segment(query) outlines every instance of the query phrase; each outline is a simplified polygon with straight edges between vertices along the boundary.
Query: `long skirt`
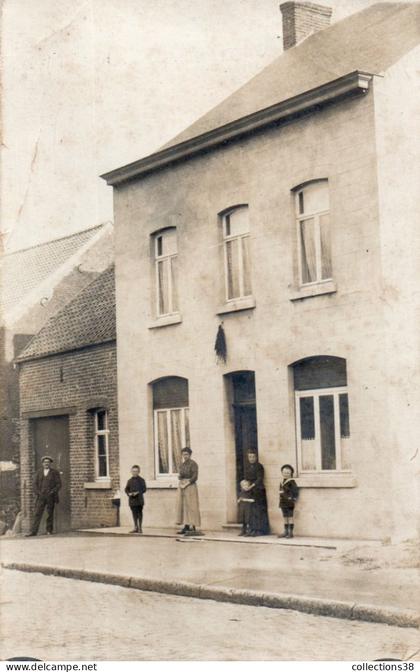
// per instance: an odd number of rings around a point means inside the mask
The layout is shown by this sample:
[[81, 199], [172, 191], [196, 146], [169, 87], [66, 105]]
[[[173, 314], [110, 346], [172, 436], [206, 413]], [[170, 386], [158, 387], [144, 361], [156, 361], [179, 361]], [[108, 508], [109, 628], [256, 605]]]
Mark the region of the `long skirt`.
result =
[[266, 494], [264, 489], [255, 497], [256, 501], [251, 506], [249, 525], [253, 531], [261, 535], [266, 535], [270, 533], [270, 528], [268, 516]]
[[189, 525], [198, 528], [201, 526], [201, 521], [199, 505], [198, 489], [196, 483], [192, 483], [185, 488], [178, 488], [177, 495], [177, 517], [176, 522], [180, 525]]

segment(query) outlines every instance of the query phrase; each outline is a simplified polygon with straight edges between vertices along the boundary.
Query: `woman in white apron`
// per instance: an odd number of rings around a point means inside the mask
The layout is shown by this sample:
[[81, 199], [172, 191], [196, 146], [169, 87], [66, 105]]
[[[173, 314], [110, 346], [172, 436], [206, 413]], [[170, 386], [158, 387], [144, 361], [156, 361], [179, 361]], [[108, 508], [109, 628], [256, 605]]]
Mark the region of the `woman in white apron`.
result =
[[181, 452], [182, 458], [182, 462], [180, 466], [178, 478], [179, 480], [177, 504], [177, 524], [184, 527], [177, 533], [188, 536], [193, 536], [197, 534], [197, 529], [201, 527], [201, 522], [197, 484], [198, 474], [198, 465], [191, 457], [192, 452], [190, 448], [184, 448]]

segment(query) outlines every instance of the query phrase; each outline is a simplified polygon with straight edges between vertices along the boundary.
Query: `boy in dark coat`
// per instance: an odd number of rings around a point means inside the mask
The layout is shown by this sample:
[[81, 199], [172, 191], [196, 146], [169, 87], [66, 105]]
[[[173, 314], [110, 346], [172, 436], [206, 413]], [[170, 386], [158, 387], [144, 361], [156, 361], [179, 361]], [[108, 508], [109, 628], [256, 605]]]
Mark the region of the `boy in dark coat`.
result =
[[280, 495], [279, 506], [282, 512], [285, 521], [284, 532], [278, 536], [281, 538], [293, 538], [294, 522], [293, 518], [295, 505], [299, 495], [299, 489], [293, 477], [294, 471], [293, 466], [286, 464], [281, 467], [282, 479], [280, 483]]
[[147, 489], [145, 480], [140, 475], [140, 468], [138, 465], [134, 465], [131, 469], [132, 477], [129, 479], [125, 488], [125, 492], [129, 498], [129, 505], [131, 510], [134, 523], [134, 528], [130, 533], [138, 533], [142, 534], [142, 523], [144, 500], [143, 496]]

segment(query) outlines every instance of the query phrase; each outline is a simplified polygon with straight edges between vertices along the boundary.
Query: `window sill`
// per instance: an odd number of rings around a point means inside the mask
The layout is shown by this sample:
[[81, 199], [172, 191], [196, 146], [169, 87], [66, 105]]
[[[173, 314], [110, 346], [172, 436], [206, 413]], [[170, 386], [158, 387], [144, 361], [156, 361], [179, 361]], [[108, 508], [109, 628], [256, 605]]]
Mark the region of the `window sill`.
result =
[[226, 304], [218, 308], [217, 313], [218, 315], [222, 315], [227, 313], [240, 311], [255, 308], [256, 304], [255, 298], [252, 296], [241, 298], [227, 302]]
[[356, 478], [350, 473], [337, 473], [331, 474], [324, 473], [320, 474], [307, 474], [299, 476], [296, 480], [297, 483], [300, 488], [352, 488], [357, 486]]
[[164, 478], [160, 479], [146, 481], [147, 488], [148, 490], [157, 489], [177, 489], [178, 485], [178, 478]]
[[182, 322], [182, 316], [179, 312], [171, 315], [159, 317], [148, 325], [148, 329], [153, 329], [167, 326], [177, 324]]
[[105, 480], [100, 480], [92, 482], [85, 482], [84, 485], [84, 489], [96, 489], [100, 490], [105, 489], [111, 489], [111, 479], [103, 479]]
[[298, 290], [291, 293], [290, 297], [290, 301], [295, 301], [300, 300], [311, 297], [329, 294], [336, 293], [337, 289], [336, 284], [332, 281], [327, 281], [325, 282], [307, 286], [301, 286]]

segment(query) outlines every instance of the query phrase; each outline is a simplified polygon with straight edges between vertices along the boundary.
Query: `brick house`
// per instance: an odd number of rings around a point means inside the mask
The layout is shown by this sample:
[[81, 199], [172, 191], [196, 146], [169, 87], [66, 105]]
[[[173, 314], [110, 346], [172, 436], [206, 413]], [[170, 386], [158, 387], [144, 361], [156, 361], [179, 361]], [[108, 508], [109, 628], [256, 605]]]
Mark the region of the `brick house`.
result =
[[112, 224], [108, 222], [64, 237], [5, 254], [0, 259], [0, 517], [11, 526], [20, 507], [19, 474], [19, 394], [18, 373], [14, 364], [14, 360], [32, 337], [43, 327], [49, 318], [62, 308], [86, 286], [112, 263], [114, 257]]
[[31, 511], [33, 474], [43, 454], [51, 454], [57, 467], [62, 474], [63, 486], [57, 511], [57, 529], [61, 531], [83, 527], [112, 526], [116, 524], [117, 512], [111, 500], [119, 488], [117, 389], [114, 270], [111, 266], [87, 286], [64, 308], [51, 318], [17, 358], [20, 385], [21, 441], [20, 451], [22, 507], [25, 529], [29, 528]]
[[[255, 447], [264, 466], [271, 526], [276, 533], [283, 526], [278, 507], [279, 468], [285, 463], [295, 464], [301, 492], [295, 526], [299, 535], [398, 540], [418, 535], [418, 489], [420, 416], [419, 353], [419, 164], [414, 141], [418, 124], [419, 3], [381, 3], [370, 7], [328, 27], [331, 9], [308, 2], [282, 4], [284, 52], [259, 74], [155, 154], [103, 175], [114, 190], [116, 241], [120, 430], [120, 469], [123, 474], [139, 453], [148, 485], [148, 524], [172, 526], [181, 445], [190, 444], [200, 467], [199, 487], [203, 526], [212, 529], [237, 522], [237, 491], [247, 447]], [[216, 333], [225, 334], [226, 356], [215, 357]]]

